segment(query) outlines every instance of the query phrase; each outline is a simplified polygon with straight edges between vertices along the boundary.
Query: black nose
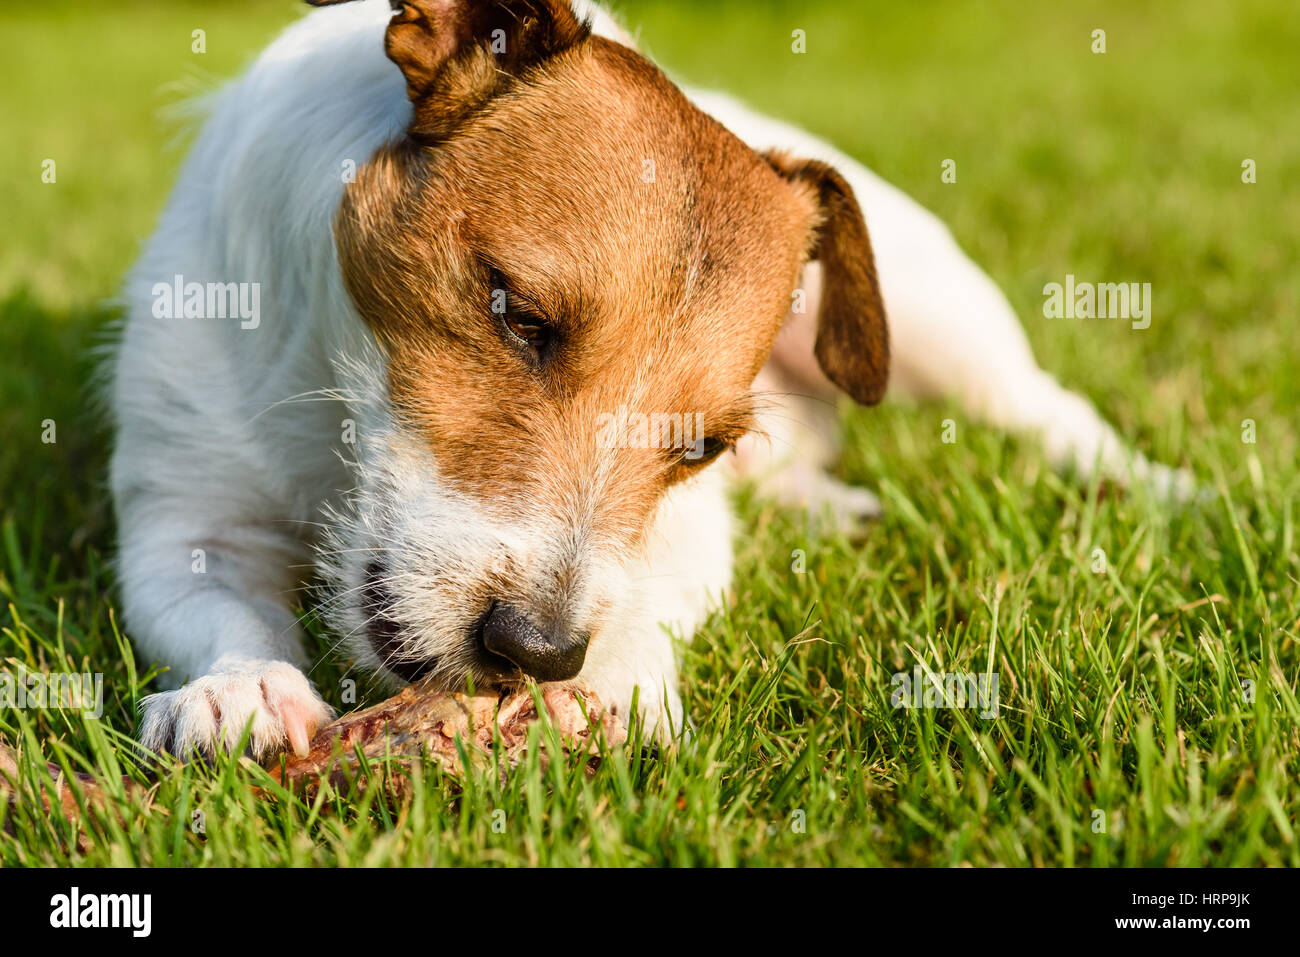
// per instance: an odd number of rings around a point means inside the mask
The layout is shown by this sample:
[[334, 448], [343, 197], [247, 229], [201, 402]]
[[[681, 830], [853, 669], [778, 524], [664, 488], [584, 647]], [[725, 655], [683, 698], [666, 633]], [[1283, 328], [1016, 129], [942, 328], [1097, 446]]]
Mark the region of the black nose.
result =
[[525, 615], [510, 605], [497, 604], [484, 622], [482, 634], [483, 645], [488, 651], [507, 659], [524, 672], [539, 681], [558, 681], [576, 677], [583, 664], [588, 643], [586, 634], [554, 633], [544, 631]]

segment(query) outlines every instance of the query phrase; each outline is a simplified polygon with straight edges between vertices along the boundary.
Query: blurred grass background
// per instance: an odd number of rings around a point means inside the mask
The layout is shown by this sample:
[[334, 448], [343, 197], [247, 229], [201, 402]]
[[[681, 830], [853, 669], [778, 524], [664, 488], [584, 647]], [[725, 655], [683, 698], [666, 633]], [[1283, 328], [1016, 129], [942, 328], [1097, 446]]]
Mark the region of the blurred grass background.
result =
[[[694, 713], [709, 712], [746, 660], [760, 673], [786, 661], [754, 714], [770, 737], [713, 739], [744, 748], [693, 826], [713, 829], [656, 850], [657, 831], [616, 820], [629, 861], [733, 861], [765, 842], [722, 832], [743, 813], [785, 807], [804, 786], [826, 789], [822, 839], [769, 852], [768, 862], [960, 862], [1296, 863], [1298, 561], [1293, 534], [1300, 379], [1296, 319], [1300, 296], [1300, 7], [1290, 0], [1045, 3], [628, 0], [618, 7], [647, 51], [681, 81], [723, 88], [832, 140], [938, 213], [1015, 303], [1043, 366], [1091, 398], [1139, 448], [1230, 494], [1234, 502], [1175, 512], [1135, 499], [1097, 502], [1046, 473], [1035, 448], [974, 428], [957, 447], [938, 444], [939, 423], [957, 409], [901, 405], [848, 414], [845, 476], [881, 490], [890, 511], [865, 547], [810, 540], [794, 520], [745, 499], [738, 598], [688, 654], [685, 678]], [[91, 402], [92, 349], [104, 340], [118, 283], [159, 214], [189, 137], [177, 105], [233, 74], [304, 7], [291, 0], [56, 2], [0, 7], [0, 593], [10, 605], [0, 655], [47, 666], [63, 657], [111, 673], [121, 669], [108, 568], [113, 526], [103, 483], [109, 437]], [[861, 703], [887, 693], [886, 671], [911, 665], [913, 646], [937, 641], [940, 657], [982, 668], [988, 626], [1008, 644], [1007, 676], [1024, 680], [1007, 767], [965, 780], [960, 769], [982, 751], [945, 715], [901, 718]], [[1071, 272], [1081, 280], [1152, 282], [1152, 326], [1042, 318], [1042, 286]], [[1063, 807], [1081, 800], [1089, 768], [1150, 819], [1113, 849], [1076, 847]], [[1193, 806], [1186, 741], [1217, 771], [1223, 805], [1206, 804], [1219, 836], [1185, 835]], [[1246, 722], [1223, 669], [1259, 678], [1267, 722]], [[105, 725], [129, 733], [138, 684], [119, 675]], [[54, 839], [33, 838], [3, 847], [5, 861], [52, 859]], [[1078, 577], [1094, 545], [1106, 548], [1115, 573], [1091, 584]], [[781, 761], [816, 745], [834, 773], [818, 784], [811, 756], [786, 775]], [[41, 717], [43, 733], [84, 746], [86, 729]], [[814, 619], [829, 646], [782, 647]], [[554, 850], [554, 861], [600, 858], [582, 843]], [[1115, 659], [1083, 652], [1089, 633], [1114, 643]], [[813, 574], [791, 579], [791, 549], [806, 549]], [[1091, 698], [1120, 694], [1121, 726]], [[159, 840], [142, 861], [192, 853]], [[303, 859], [347, 856], [339, 837]], [[1011, 620], [1000, 622], [991, 595], [1011, 595]], [[225, 835], [231, 856], [258, 829]], [[1258, 444], [1241, 443], [1242, 420], [1256, 421]], [[791, 54], [792, 30], [806, 30], [807, 53]], [[1090, 53], [1092, 30], [1105, 29], [1107, 53]], [[957, 183], [940, 182], [943, 160], [957, 161]], [[42, 422], [57, 422], [57, 444], [41, 443]], [[1240, 164], [1255, 160], [1258, 183], [1243, 184]], [[1146, 806], [1166, 787], [1169, 816]], [[42, 183], [44, 160], [57, 162], [57, 183]], [[206, 53], [190, 51], [194, 29], [205, 30]], [[534, 860], [519, 846], [497, 859]]]

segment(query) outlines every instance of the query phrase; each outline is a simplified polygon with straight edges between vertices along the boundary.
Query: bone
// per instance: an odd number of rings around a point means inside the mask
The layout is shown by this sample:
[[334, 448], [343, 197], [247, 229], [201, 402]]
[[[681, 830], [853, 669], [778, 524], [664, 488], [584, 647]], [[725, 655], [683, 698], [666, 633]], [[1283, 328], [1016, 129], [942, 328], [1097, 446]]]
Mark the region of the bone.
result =
[[[285, 787], [301, 795], [312, 796], [323, 782], [342, 789], [352, 782], [363, 786], [368, 773], [383, 773], [383, 790], [396, 800], [407, 796], [411, 780], [403, 771], [424, 756], [454, 780], [464, 779], [466, 768], [491, 768], [495, 758], [503, 775], [524, 760], [529, 746], [529, 727], [540, 718], [532, 690], [520, 688], [471, 695], [436, 690], [419, 683], [374, 706], [346, 714], [317, 733], [303, 758], [288, 754], [270, 760], [263, 766]], [[598, 765], [601, 739], [608, 747], [621, 745], [628, 739], [624, 724], [604, 708], [594, 693], [582, 685], [537, 685], [538, 693], [565, 754], [586, 754], [588, 774]], [[42, 793], [42, 809], [49, 811], [53, 802], [70, 821], [80, 816], [80, 803], [72, 786], [57, 764], [47, 766], [56, 784], [54, 800]], [[0, 742], [0, 789], [13, 807], [26, 798], [16, 787], [19, 775], [19, 755]], [[106, 786], [90, 774], [77, 773], [74, 778], [88, 805], [107, 804]], [[156, 790], [125, 776], [122, 783], [127, 792], [142, 794], [148, 808]], [[543, 733], [538, 758], [543, 767], [550, 760]], [[270, 796], [265, 789], [252, 788], [261, 798]]]
[[[344, 716], [318, 733], [304, 758], [286, 754], [266, 766], [287, 787], [310, 792], [324, 779], [338, 787], [365, 776], [357, 752], [372, 766], [394, 759], [401, 766], [424, 754], [455, 779], [465, 775], [458, 739], [472, 768], [491, 767], [498, 734], [501, 748], [496, 753], [503, 774], [520, 763], [527, 753], [530, 726], [539, 719], [536, 701], [527, 689], [471, 696], [458, 693], [430, 692], [415, 684], [378, 705]], [[591, 771], [598, 760], [598, 738], [613, 746], [624, 744], [628, 734], [619, 719], [606, 711], [592, 692], [580, 686], [538, 685], [540, 697], [566, 753], [586, 753]], [[385, 789], [397, 797], [404, 796], [410, 780], [404, 773], [385, 776]], [[549, 756], [544, 746], [538, 755], [544, 767]]]

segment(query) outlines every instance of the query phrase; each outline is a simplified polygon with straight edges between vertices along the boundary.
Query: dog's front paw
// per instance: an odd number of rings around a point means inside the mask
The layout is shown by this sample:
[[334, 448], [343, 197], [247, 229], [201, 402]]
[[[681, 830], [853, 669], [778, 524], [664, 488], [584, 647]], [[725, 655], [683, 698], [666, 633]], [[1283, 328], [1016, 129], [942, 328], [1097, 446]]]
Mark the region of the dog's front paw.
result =
[[[620, 720], [631, 734], [634, 726], [640, 724], [643, 744], [669, 745], [689, 740], [694, 732], [679, 695], [675, 689], [660, 685], [658, 692], [653, 685], [646, 684], [638, 688], [621, 682], [615, 682], [602, 694], [599, 689], [593, 687], [611, 713]], [[631, 710], [634, 697], [636, 704], [635, 713]]]
[[865, 524], [883, 515], [883, 507], [879, 499], [865, 488], [849, 485], [818, 469], [810, 468], [792, 469], [783, 503], [803, 508], [813, 529], [820, 533], [838, 533], [851, 536], [861, 533]]
[[332, 709], [319, 697], [300, 670], [283, 661], [250, 661], [224, 666], [176, 690], [150, 695], [141, 702], [140, 742], [152, 751], [188, 758], [196, 753], [211, 757], [218, 748], [233, 751], [251, 720], [250, 753], [260, 761], [289, 748], [297, 755], [306, 755], [313, 733], [332, 718]]
[[822, 476], [815, 494], [808, 504], [809, 515], [814, 522], [826, 523], [827, 527], [846, 534], [858, 532], [864, 523], [882, 517], [884, 509], [881, 502], [873, 493], [864, 488], [846, 484], [830, 476]]

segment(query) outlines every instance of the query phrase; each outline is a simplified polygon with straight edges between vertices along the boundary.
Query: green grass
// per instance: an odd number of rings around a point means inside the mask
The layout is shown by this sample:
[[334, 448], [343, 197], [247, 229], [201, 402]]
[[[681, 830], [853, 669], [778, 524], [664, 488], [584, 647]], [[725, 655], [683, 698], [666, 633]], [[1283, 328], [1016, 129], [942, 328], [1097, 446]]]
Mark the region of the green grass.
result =
[[[684, 652], [684, 696], [698, 726], [698, 748], [646, 761], [615, 756], [589, 782], [571, 765], [473, 779], [462, 793], [426, 774], [409, 806], [390, 810], [371, 792], [320, 804], [254, 801], [248, 786], [268, 779], [239, 760], [167, 773], [146, 816], [133, 798], [87, 818], [88, 850], [66, 824], [20, 807], [0, 832], [0, 864], [465, 864], [1296, 865], [1300, 767], [1296, 427], [1300, 393], [1295, 324], [1300, 297], [1300, 103], [1293, 84], [1300, 12], [1289, 0], [1130, 4], [747, 2], [625, 4], [649, 49], [681, 77], [729, 88], [834, 140], [938, 212], [1013, 299], [1043, 364], [1096, 401], [1121, 432], [1154, 457], [1188, 466], [1219, 498], [1182, 509], [1053, 476], [1035, 446], [965, 422], [957, 408], [898, 404], [845, 414], [844, 476], [880, 491], [888, 512], [859, 542], [811, 536], [796, 517], [742, 497], [736, 596]], [[0, 713], [0, 735], [73, 766], [113, 774], [152, 666], [133, 660], [117, 622], [111, 568], [112, 521], [103, 487], [108, 438], [89, 401], [90, 352], [113, 315], [107, 303], [159, 210], [183, 153], [181, 130], [162, 115], [182, 96], [234, 71], [299, 10], [293, 2], [31, 4], [0, 11], [0, 62], [5, 64], [0, 157], [0, 657], [33, 669], [104, 672], [106, 708], [99, 722], [52, 710]], [[1153, 283], [1153, 326], [1042, 319], [1042, 283], [1065, 275]], [[934, 671], [997, 671], [1001, 715], [890, 707], [890, 676], [922, 662]], [[336, 705], [345, 662], [313, 674]], [[792, 29], [808, 31], [808, 54], [790, 54]], [[1088, 52], [1092, 29], [1107, 30], [1107, 54]], [[42, 159], [57, 159], [58, 183], [40, 183]], [[194, 28], [207, 30], [207, 54], [189, 52]], [[959, 422], [956, 444], [939, 441], [944, 418]], [[939, 181], [943, 159], [957, 160], [958, 183]], [[1258, 183], [1241, 183], [1241, 161], [1257, 160]], [[1242, 420], [1255, 420], [1258, 442], [1242, 443]], [[45, 419], [57, 422], [57, 443], [40, 442]]]

